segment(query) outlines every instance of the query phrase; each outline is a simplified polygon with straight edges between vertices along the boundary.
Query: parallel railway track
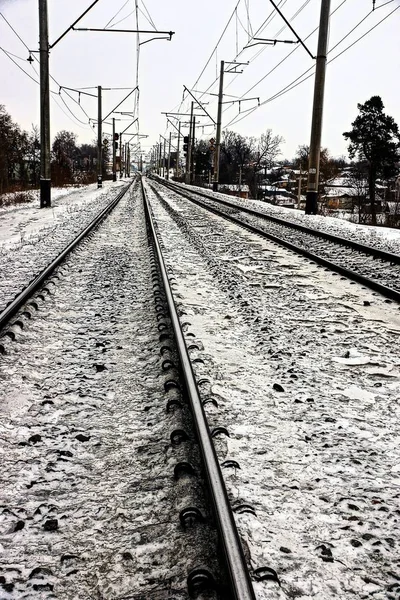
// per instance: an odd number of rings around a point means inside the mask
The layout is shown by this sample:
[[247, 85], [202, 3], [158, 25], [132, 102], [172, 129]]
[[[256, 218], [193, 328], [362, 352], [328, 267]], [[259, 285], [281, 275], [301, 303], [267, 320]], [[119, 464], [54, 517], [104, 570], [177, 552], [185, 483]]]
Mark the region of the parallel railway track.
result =
[[71, 243], [70, 243], [59, 253], [57, 257], [53, 260], [43, 269], [15, 296], [14, 300], [1, 309], [0, 316], [0, 331], [9, 324], [11, 320], [29, 300], [33, 295], [49, 278], [60, 265], [83, 240], [104, 220], [117, 205], [131, 186], [127, 184], [115, 197], [74, 239]]
[[192, 190], [169, 182], [157, 180], [164, 186], [185, 198], [212, 212], [246, 228], [251, 231], [306, 257], [323, 266], [380, 293], [389, 299], [400, 302], [400, 255], [388, 252], [350, 240], [303, 226], [295, 223], [274, 217], [224, 199], [216, 198], [198, 190]]

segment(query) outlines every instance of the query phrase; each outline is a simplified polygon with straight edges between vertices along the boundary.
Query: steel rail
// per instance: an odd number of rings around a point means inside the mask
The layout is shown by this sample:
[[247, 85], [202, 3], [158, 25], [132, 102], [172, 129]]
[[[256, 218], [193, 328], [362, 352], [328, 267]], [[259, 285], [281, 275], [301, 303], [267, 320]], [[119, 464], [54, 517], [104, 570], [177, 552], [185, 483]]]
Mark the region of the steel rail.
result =
[[[338, 244], [351, 247], [368, 255], [372, 255], [383, 260], [397, 264], [400, 264], [400, 255], [369, 246], [364, 244], [325, 232], [310, 228], [306, 226], [277, 217], [265, 214], [253, 209], [239, 205], [224, 199], [216, 198], [198, 190], [190, 190], [190, 192], [210, 200], [249, 214], [258, 218], [265, 219], [290, 228], [302, 231], [308, 234], [325, 239]], [[158, 181], [161, 183], [168, 186], [172, 189], [185, 189], [180, 186], [170, 182]]]
[[224, 559], [226, 565], [232, 600], [256, 600], [254, 592], [234, 518], [227, 494], [221, 470], [212, 440], [210, 430], [200, 397], [185, 341], [175, 304], [165, 264], [150, 207], [142, 180], [141, 179], [144, 205], [150, 227], [159, 264], [172, 324], [185, 382], [200, 449], [207, 482], [217, 526]]
[[22, 290], [6, 308], [1, 311], [0, 316], [0, 331], [8, 324], [10, 320], [22, 307], [32, 295], [44, 282], [53, 272], [67, 256], [80, 242], [84, 238], [105, 218], [124, 196], [131, 184], [123, 188], [111, 202], [93, 219], [89, 225], [76, 236], [72, 242], [65, 247], [51, 263], [46, 267]]
[[[249, 230], [253, 233], [257, 234], [308, 258], [313, 261], [323, 266], [363, 285], [380, 293], [384, 296], [400, 303], [400, 292], [381, 284], [374, 280], [339, 265], [281, 238], [267, 232], [255, 226], [245, 222], [214, 207], [209, 206], [203, 202], [194, 198], [186, 193], [180, 188], [169, 186], [168, 187], [184, 197], [188, 200], [215, 214], [233, 222]], [[198, 192], [190, 192], [193, 194]]]

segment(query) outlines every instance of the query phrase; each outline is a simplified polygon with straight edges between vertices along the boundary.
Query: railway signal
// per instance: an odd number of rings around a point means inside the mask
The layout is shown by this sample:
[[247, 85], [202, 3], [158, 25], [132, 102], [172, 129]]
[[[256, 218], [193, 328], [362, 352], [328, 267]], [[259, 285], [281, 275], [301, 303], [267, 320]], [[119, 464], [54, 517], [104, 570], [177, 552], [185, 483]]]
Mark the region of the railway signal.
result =
[[184, 136], [183, 141], [183, 150], [185, 157], [187, 156], [189, 140], [189, 136]]

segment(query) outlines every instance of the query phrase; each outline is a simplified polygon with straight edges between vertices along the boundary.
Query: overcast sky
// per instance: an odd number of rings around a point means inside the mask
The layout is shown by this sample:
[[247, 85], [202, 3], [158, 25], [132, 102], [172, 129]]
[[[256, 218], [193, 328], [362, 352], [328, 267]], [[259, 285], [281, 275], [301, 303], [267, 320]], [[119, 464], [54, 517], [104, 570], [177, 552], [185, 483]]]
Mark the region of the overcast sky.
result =
[[[161, 112], [176, 110], [187, 111], [191, 105], [188, 99], [181, 105], [183, 86], [202, 92], [217, 93], [220, 60], [248, 62], [241, 75], [225, 74], [225, 101], [241, 98], [259, 98], [261, 103], [273, 97], [313, 65], [313, 60], [300, 45], [277, 44], [273, 46], [259, 45], [244, 49], [252, 37], [293, 40], [293, 35], [267, 0], [241, 0], [215, 53], [214, 48], [237, 4], [237, 0], [204, 0], [196, 3], [190, 0], [139, 0], [139, 28], [152, 29], [146, 9], [158, 30], [175, 31], [172, 41], [158, 40], [140, 46], [139, 75], [140, 99], [140, 133], [150, 135], [141, 142], [145, 151], [157, 141], [159, 134], [166, 134], [166, 121]], [[400, 124], [399, 78], [400, 68], [400, 0], [376, 0], [376, 10], [370, 14], [373, 0], [331, 0], [330, 50], [329, 58], [333, 58], [395, 9], [399, 8], [379, 26], [328, 66], [322, 143], [335, 157], [347, 153], [347, 145], [341, 133], [348, 130], [357, 114], [357, 102], [364, 102], [373, 95], [381, 95], [386, 111]], [[50, 72], [61, 85], [73, 88], [97, 86], [126, 88], [136, 86], [136, 34], [71, 32], [51, 51]], [[299, 144], [309, 143], [313, 88], [313, 76], [294, 89], [248, 113], [242, 111], [259, 105], [257, 99], [241, 103], [241, 114], [238, 103], [224, 105], [223, 125], [244, 135], [258, 136], [268, 128], [285, 139], [282, 149], [283, 157], [293, 157]], [[0, 52], [0, 102], [23, 128], [30, 129], [32, 123], [39, 124], [39, 86], [13, 64], [4, 52]], [[38, 0], [0, 0], [0, 10], [31, 50], [38, 50]], [[300, 11], [291, 23], [311, 52], [316, 53], [317, 33], [307, 37], [319, 24], [320, 0], [281, 0], [278, 4], [288, 19]], [[135, 0], [101, 0], [76, 27], [104, 27], [119, 10], [125, 6], [111, 24], [119, 28], [135, 29]], [[93, 141], [95, 135], [83, 111], [62, 92], [62, 96], [76, 117], [72, 116], [57, 95], [51, 103], [52, 135], [64, 128], [79, 135], [79, 142]], [[55, 40], [91, 4], [93, 0], [48, 0], [50, 42]], [[38, 64], [26, 62], [28, 51], [0, 16], [0, 46], [14, 55], [14, 60], [37, 80]], [[104, 91], [104, 114], [110, 111], [128, 91]], [[81, 105], [94, 120], [97, 115], [97, 99], [81, 96]], [[201, 100], [207, 102], [207, 111], [216, 119], [216, 96], [203, 95]], [[198, 135], [210, 138], [215, 133], [212, 126], [198, 129]], [[133, 96], [118, 110], [131, 111], [134, 106]], [[365, 17], [364, 21], [334, 50], [335, 45]], [[128, 120], [117, 124], [120, 131], [130, 124]], [[206, 125], [211, 120], [206, 116], [198, 119]], [[267, 27], [256, 33], [267, 18]], [[199, 76], [210, 57], [210, 61], [199, 81]], [[152, 36], [142, 34], [141, 43]], [[275, 66], [292, 52], [290, 56], [274, 70]], [[59, 92], [54, 82], [51, 89]]]

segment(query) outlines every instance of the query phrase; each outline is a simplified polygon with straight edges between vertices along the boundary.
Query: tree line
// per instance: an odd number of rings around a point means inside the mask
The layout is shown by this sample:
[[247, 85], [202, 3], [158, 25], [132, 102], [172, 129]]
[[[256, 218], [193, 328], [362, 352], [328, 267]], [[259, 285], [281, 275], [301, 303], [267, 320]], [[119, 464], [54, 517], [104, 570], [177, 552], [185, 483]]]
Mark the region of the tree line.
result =
[[[12, 118], [3, 105], [0, 105], [0, 194], [17, 189], [25, 189], [38, 186], [40, 177], [40, 137], [39, 128], [33, 125], [31, 132], [24, 131]], [[88, 183], [96, 181], [97, 146], [95, 142], [91, 144], [77, 144], [77, 137], [74, 133], [64, 130], [57, 133], [52, 144], [52, 156], [51, 160], [52, 182], [56, 185], [63, 185], [71, 183]], [[107, 151], [102, 160], [108, 160]]]

